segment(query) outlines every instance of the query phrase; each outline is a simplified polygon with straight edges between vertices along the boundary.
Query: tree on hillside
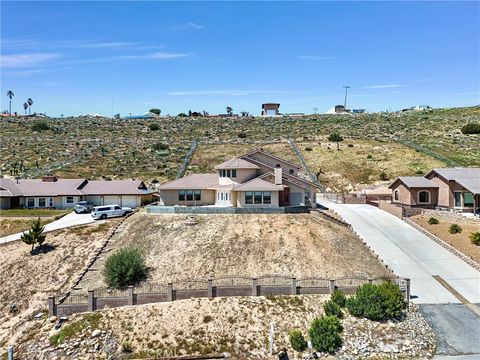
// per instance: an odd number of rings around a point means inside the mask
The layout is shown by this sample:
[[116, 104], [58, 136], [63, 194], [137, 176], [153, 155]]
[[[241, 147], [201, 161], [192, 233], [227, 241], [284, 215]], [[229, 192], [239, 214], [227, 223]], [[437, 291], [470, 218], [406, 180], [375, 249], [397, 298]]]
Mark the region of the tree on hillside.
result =
[[33, 104], [33, 100], [30, 98], [28, 98], [27, 101], [29, 111], [29, 115], [31, 112], [31, 107]]
[[337, 144], [337, 150], [339, 150], [339, 142], [342, 141], [343, 141], [343, 137], [337, 132], [333, 132], [328, 136], [328, 140]]
[[153, 108], [148, 111], [157, 115], [160, 115], [161, 114], [161, 110], [156, 108]]
[[27, 102], [26, 101], [23, 105], [23, 107], [26, 115], [27, 112], [27, 109], [29, 106]]
[[10, 89], [7, 93], [7, 95], [9, 98], [9, 115], [11, 115], [11, 100], [14, 95], [14, 94]]
[[233, 108], [231, 106], [227, 106], [226, 109], [226, 111], [228, 115], [232, 115], [233, 113]]
[[32, 246], [31, 250], [31, 254], [33, 252], [35, 244], [38, 244], [40, 247], [44, 243], [46, 236], [44, 233], [44, 227], [42, 226], [40, 218], [37, 219], [37, 220], [32, 223], [31, 229], [27, 232], [25, 232], [22, 234], [20, 239], [26, 244]]

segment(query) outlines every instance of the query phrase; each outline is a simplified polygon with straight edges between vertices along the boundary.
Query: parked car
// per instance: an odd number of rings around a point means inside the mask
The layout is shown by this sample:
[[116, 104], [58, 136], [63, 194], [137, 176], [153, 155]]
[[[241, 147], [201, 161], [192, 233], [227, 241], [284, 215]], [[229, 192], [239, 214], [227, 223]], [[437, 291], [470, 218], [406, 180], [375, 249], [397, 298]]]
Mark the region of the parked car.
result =
[[96, 220], [97, 219], [105, 219], [109, 217], [113, 217], [124, 216], [129, 213], [133, 211], [132, 208], [128, 207], [121, 207], [118, 205], [106, 205], [104, 206], [99, 206], [93, 207], [91, 214], [92, 218]]
[[94, 204], [89, 201], [80, 201], [75, 204], [74, 209], [75, 213], [85, 213], [83, 212], [90, 213], [94, 206]]

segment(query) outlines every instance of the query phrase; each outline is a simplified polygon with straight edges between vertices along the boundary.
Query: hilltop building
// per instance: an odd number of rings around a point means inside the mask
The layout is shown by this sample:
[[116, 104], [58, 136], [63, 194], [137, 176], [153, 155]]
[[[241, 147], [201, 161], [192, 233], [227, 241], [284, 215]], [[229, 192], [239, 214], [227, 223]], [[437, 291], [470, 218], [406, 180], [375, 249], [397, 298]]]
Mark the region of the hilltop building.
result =
[[264, 116], [271, 116], [280, 115], [279, 110], [280, 104], [278, 103], [263, 103], [262, 106], [262, 111], [261, 115]]

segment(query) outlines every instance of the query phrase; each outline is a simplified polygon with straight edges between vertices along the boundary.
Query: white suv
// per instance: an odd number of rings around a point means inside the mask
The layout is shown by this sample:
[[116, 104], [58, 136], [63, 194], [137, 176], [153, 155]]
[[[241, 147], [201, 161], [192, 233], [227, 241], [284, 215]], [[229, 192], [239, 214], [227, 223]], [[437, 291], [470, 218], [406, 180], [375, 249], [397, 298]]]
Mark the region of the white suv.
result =
[[108, 217], [112, 217], [123, 216], [133, 211], [132, 208], [126, 207], [121, 207], [118, 205], [107, 205], [105, 206], [101, 206], [93, 207], [91, 214], [92, 218], [95, 219], [105, 219]]

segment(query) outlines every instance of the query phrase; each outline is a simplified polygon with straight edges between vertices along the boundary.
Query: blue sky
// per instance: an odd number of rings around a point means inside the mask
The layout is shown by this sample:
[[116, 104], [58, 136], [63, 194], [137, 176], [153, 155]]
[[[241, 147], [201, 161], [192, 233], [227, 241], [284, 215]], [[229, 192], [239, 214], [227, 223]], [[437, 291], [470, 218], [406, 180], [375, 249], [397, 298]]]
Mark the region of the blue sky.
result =
[[211, 113], [222, 113], [228, 104], [236, 111], [247, 111], [258, 115], [262, 102], [281, 102], [281, 112], [311, 112], [315, 106], [321, 112], [343, 101], [343, 85], [350, 85], [348, 105], [354, 108], [365, 108], [369, 111], [394, 110], [419, 104], [441, 107], [476, 105], [480, 103], [480, 2], [175, 2], [7, 2], [1, 1], [1, 111], [8, 108], [7, 90], [14, 90], [13, 110], [21, 112], [23, 103], [29, 96], [34, 100], [33, 111], [45, 112], [50, 115], [89, 113], [111, 114], [113, 110], [123, 115], [142, 113], [153, 107], [161, 108], [163, 114], [205, 110]]

